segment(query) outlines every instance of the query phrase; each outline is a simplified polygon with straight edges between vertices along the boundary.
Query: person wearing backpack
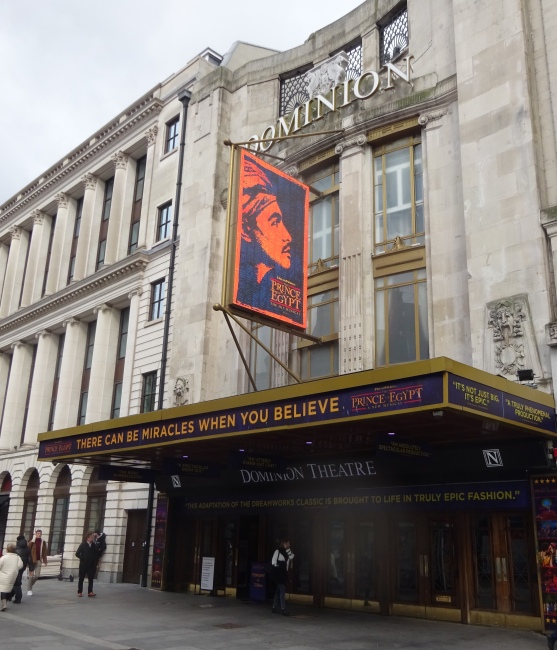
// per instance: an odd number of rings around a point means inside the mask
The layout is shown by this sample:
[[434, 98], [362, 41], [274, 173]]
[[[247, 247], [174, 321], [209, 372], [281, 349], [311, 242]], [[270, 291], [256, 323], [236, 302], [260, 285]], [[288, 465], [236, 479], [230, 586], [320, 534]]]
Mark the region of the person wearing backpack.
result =
[[274, 553], [271, 561], [272, 569], [272, 578], [276, 585], [276, 589], [272, 609], [272, 613], [282, 613], [285, 617], [291, 614], [286, 610], [285, 599], [286, 587], [288, 572], [291, 562], [295, 557], [290, 547], [290, 543], [288, 539], [284, 538], [280, 541], [280, 545]]

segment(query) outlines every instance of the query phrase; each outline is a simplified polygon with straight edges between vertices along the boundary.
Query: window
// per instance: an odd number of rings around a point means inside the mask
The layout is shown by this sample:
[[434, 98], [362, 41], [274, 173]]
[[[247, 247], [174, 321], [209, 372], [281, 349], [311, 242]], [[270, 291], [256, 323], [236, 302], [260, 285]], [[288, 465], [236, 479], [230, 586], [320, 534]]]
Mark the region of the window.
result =
[[106, 250], [106, 243], [108, 231], [108, 227], [113, 193], [114, 177], [112, 177], [105, 182], [105, 188], [104, 195], [101, 218], [101, 223], [99, 231], [99, 239], [96, 263], [96, 270], [101, 269], [104, 265]]
[[47, 279], [50, 267], [51, 254], [56, 224], [56, 216], [54, 216], [51, 221], [51, 228], [50, 232], [45, 266], [45, 270], [43, 278], [43, 282], [41, 292], [41, 297], [45, 296], [46, 289]]
[[308, 333], [323, 340], [322, 345], [315, 345], [307, 341], [303, 341], [299, 345], [301, 360], [301, 369], [300, 374], [302, 379], [306, 380], [329, 376], [338, 374], [338, 354], [339, 292], [337, 288], [327, 291], [308, 295]]
[[375, 172], [375, 253], [392, 250], [399, 238], [401, 244], [408, 246], [415, 244], [423, 244], [425, 240], [424, 225], [422, 170], [422, 147], [418, 137], [409, 137], [389, 145], [380, 147], [374, 152], [375, 158], [374, 168]]
[[375, 279], [376, 362], [378, 366], [407, 362], [429, 358], [429, 342], [427, 312], [427, 300], [426, 269], [421, 269], [395, 274]]
[[337, 163], [312, 174], [303, 180], [322, 193], [322, 196], [311, 201], [309, 223], [309, 274], [314, 273], [318, 269], [329, 268], [338, 266], [339, 260], [339, 196], [340, 176], [339, 167]]
[[34, 469], [29, 477], [24, 494], [24, 504], [20, 530], [20, 535], [24, 535], [29, 540], [31, 539], [35, 529], [35, 522], [39, 489], [40, 483], [39, 475], [36, 469]]
[[82, 197], [77, 200], [73, 237], [70, 255], [70, 259], [67, 283], [69, 284], [73, 278], [74, 274], [78, 240], [79, 239], [80, 227], [82, 215], [84, 198]]
[[405, 2], [404, 6], [397, 8], [392, 12], [379, 24], [380, 46], [380, 64], [382, 65], [398, 57], [400, 53], [408, 47], [409, 40], [408, 33], [408, 20], [407, 7]]
[[171, 201], [163, 205], [158, 208], [157, 242], [170, 236], [172, 216], [172, 203]]
[[[264, 390], [272, 387], [273, 374], [275, 363], [272, 357], [258, 344], [252, 339], [250, 339], [250, 372], [256, 384], [257, 390]], [[251, 330], [253, 335], [267, 347], [272, 350], [274, 343], [274, 336], [275, 330], [271, 327], [252, 322]], [[254, 390], [250, 382], [249, 391]]]
[[145, 374], [143, 374], [143, 381], [141, 405], [141, 412], [143, 413], [150, 412], [155, 410], [156, 402], [157, 371], [153, 371]]
[[57, 397], [60, 375], [65, 339], [65, 334], [59, 335], [57, 354], [53, 387], [49, 417], [48, 426], [47, 430], [52, 431], [54, 427], [54, 422], [56, 407]]
[[429, 358], [429, 347], [424, 218], [422, 149], [419, 137], [411, 136], [378, 147], [374, 150], [375, 238], [374, 246], [375, 326], [375, 347], [376, 365], [381, 366]]
[[99, 472], [98, 467], [94, 467], [87, 489], [87, 501], [85, 514], [83, 535], [90, 531], [103, 530], [105, 517], [107, 484], [107, 480], [100, 480], [98, 476]]
[[151, 285], [151, 292], [150, 315], [149, 320], [155, 320], [162, 317], [164, 315], [165, 299], [166, 287], [165, 278], [156, 282]]
[[59, 554], [63, 552], [64, 548], [70, 497], [71, 479], [71, 471], [66, 464], [60, 472], [54, 491], [54, 499], [50, 531], [50, 544], [49, 555]]
[[111, 417], [114, 418], [120, 417], [120, 409], [121, 403], [123, 378], [129, 323], [129, 316], [130, 310], [128, 308], [121, 310], [118, 342], [114, 378], [113, 396], [112, 403]]
[[146, 163], [146, 155], [136, 161], [136, 175], [134, 193], [134, 202], [133, 200], [128, 249], [128, 254], [131, 254], [137, 250], [139, 237], [139, 232], [145, 177]]
[[178, 115], [176, 117], [167, 123], [166, 125], [165, 142], [164, 153], [167, 153], [173, 150], [178, 146], [179, 130], [179, 123], [180, 119]]
[[87, 340], [85, 353], [84, 366], [82, 377], [80, 399], [77, 424], [81, 425], [86, 423], [86, 416], [88, 400], [88, 390], [89, 386], [92, 363], [96, 331], [96, 321], [93, 321], [88, 324]]

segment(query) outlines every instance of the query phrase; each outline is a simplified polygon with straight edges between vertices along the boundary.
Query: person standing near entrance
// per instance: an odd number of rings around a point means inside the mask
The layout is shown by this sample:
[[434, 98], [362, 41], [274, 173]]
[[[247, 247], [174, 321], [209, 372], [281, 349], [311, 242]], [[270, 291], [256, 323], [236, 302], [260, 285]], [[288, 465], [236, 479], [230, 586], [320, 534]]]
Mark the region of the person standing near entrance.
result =
[[7, 553], [0, 558], [0, 611], [5, 611], [7, 608], [7, 600], [9, 595], [12, 590], [19, 571], [24, 566], [21, 558], [15, 553], [16, 545], [9, 543], [6, 548]]
[[285, 600], [286, 587], [288, 572], [291, 562], [295, 558], [290, 546], [289, 539], [283, 538], [278, 549], [274, 552], [273, 557], [271, 562], [272, 566], [272, 571], [271, 576], [276, 584], [276, 588], [272, 610], [273, 613], [281, 613], [286, 616], [290, 615], [286, 609]]
[[88, 597], [95, 597], [96, 595], [93, 591], [93, 583], [99, 554], [98, 549], [94, 541], [94, 536], [92, 532], [88, 532], [83, 543], [78, 548], [75, 555], [80, 559], [79, 566], [79, 570], [78, 589], [77, 596], [82, 597], [84, 578], [88, 577]]
[[33, 538], [29, 543], [29, 547], [31, 552], [30, 557], [30, 567], [33, 566], [33, 569], [30, 568], [28, 575], [28, 589], [27, 596], [33, 596], [33, 588], [41, 573], [41, 567], [47, 565], [48, 547], [46, 540], [42, 538], [42, 529], [37, 529]]

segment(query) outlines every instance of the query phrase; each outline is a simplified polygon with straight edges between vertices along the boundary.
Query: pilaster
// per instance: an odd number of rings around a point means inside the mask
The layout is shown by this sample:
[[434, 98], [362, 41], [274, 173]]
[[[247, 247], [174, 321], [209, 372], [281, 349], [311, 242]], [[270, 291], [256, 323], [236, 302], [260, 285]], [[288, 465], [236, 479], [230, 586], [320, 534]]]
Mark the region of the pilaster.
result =
[[2, 422], [2, 438], [6, 437], [7, 447], [11, 450], [19, 447], [22, 441], [22, 432], [33, 354], [33, 346], [18, 340], [12, 344], [13, 354]]
[[[114, 186], [113, 190], [108, 228], [104, 265], [108, 265], [118, 261], [118, 256], [120, 240], [123, 235], [123, 229], [124, 221], [123, 216], [124, 200], [126, 185], [129, 156], [120, 150], [110, 158], [115, 166]], [[129, 218], [128, 220], [128, 231], [129, 229]]]
[[154, 165], [154, 154], [156, 150], [155, 145], [158, 131], [158, 127], [155, 125], [145, 132], [148, 147], [147, 150], [144, 188], [142, 202], [140, 222], [138, 238], [138, 250], [146, 247], [146, 242], [147, 228], [150, 214], [149, 210], [151, 189]]
[[19, 304], [19, 300], [25, 267], [26, 256], [29, 239], [29, 233], [23, 229], [17, 226], [13, 226], [10, 230], [11, 236], [11, 241], [3, 288], [2, 298], [0, 302], [0, 318], [6, 317], [17, 310]]
[[70, 209], [72, 206], [75, 214], [75, 202], [73, 202], [73, 206], [70, 197], [64, 193], [58, 193], [54, 197], [58, 204], [54, 235], [53, 235], [50, 259], [50, 267], [47, 271], [47, 279], [45, 295], [51, 295], [67, 285], [67, 280], [71, 245], [73, 230], [73, 223], [70, 217]]
[[87, 339], [87, 324], [74, 318], [70, 319], [64, 322], [66, 333], [63, 351], [54, 424], [54, 430], [76, 425], [81, 388], [81, 384], [83, 373], [85, 351]]
[[58, 347], [58, 336], [46, 330], [36, 333], [37, 345], [37, 350], [26, 425], [24, 436], [24, 444], [36, 444], [38, 433], [47, 430], [49, 417]]
[[97, 177], [90, 173], [83, 175], [81, 180], [85, 187], [83, 206], [81, 218], [80, 233], [77, 245], [76, 256], [73, 278], [74, 282], [80, 280], [86, 277], [89, 265], [90, 249], [90, 243], [92, 232], [92, 226], [94, 217], [98, 182]]
[[27, 259], [27, 265], [20, 307], [25, 307], [39, 300], [41, 296], [44, 279], [44, 275], [47, 271], [46, 266], [46, 261], [52, 223], [52, 217], [39, 210], [34, 210], [32, 214], [34, 222], [29, 252]]
[[[12, 355], [6, 353], [0, 352], [0, 413], [3, 409], [8, 385]], [[0, 427], [0, 452], [9, 452], [7, 431]]]
[[86, 417], [86, 423], [109, 419], [111, 415], [112, 396], [114, 383], [114, 376], [119, 329], [120, 311], [105, 304], [102, 304], [94, 310], [97, 315], [97, 323], [95, 337], [95, 344], [93, 350]]

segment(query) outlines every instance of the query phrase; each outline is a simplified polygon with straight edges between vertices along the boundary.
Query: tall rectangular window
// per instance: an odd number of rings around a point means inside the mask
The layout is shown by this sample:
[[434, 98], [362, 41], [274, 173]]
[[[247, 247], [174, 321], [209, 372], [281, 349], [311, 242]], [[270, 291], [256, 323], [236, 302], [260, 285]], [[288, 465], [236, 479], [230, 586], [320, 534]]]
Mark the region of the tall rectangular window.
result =
[[41, 292], [41, 296], [42, 298], [45, 294], [48, 274], [50, 269], [50, 265], [52, 248], [56, 224], [56, 214], [51, 221], [51, 227], [47, 251], [43, 281]]
[[77, 254], [77, 246], [79, 237], [80, 229], [83, 207], [84, 197], [80, 197], [77, 201], [76, 206], [76, 210], [74, 226], [73, 236], [70, 254], [70, 259], [67, 282], [69, 284], [72, 280], [74, 275], [76, 254]]
[[165, 305], [166, 285], [165, 279], [163, 279], [151, 284], [151, 296], [149, 320], [155, 320], [162, 317], [164, 314]]
[[301, 377], [305, 380], [314, 379], [338, 374], [338, 354], [339, 292], [337, 288], [327, 291], [308, 295], [308, 333], [322, 339], [323, 343], [319, 346], [305, 341], [299, 343], [301, 359]]
[[110, 216], [111, 205], [113, 193], [114, 181], [114, 176], [105, 182], [105, 187], [101, 217], [101, 223], [99, 231], [99, 239], [96, 263], [96, 270], [101, 269], [104, 265], [106, 249], [106, 243], [108, 231], [108, 224]]
[[54, 426], [55, 411], [56, 411], [57, 396], [59, 383], [61, 368], [65, 339], [65, 334], [60, 334], [58, 341], [57, 356], [56, 360], [55, 371], [52, 394], [48, 425], [47, 431], [52, 431]]
[[157, 233], [157, 241], [162, 240], [170, 236], [171, 229], [172, 225], [172, 202], [170, 201], [163, 205], [158, 208]]
[[395, 8], [395, 10], [389, 13], [385, 18], [381, 20], [378, 26], [380, 46], [380, 64], [382, 65], [395, 59], [404, 51], [408, 48], [409, 41], [408, 16], [406, 2], [404, 6]]
[[136, 175], [134, 191], [134, 202], [133, 200], [128, 249], [128, 254], [131, 254], [137, 250], [139, 235], [140, 222], [142, 206], [142, 201], [144, 189], [146, 164], [146, 155], [136, 161]]
[[144, 413], [154, 411], [156, 406], [157, 378], [157, 371], [147, 373], [143, 374], [142, 398], [141, 401], [141, 412]]
[[95, 339], [96, 331], [96, 321], [93, 321], [88, 324], [87, 340], [85, 353], [84, 366], [82, 377], [80, 399], [77, 424], [81, 425], [86, 423], [86, 416], [88, 400], [88, 395]]
[[378, 146], [374, 149], [374, 192], [375, 234], [373, 267], [375, 294], [375, 350], [376, 366], [382, 366], [429, 358], [429, 345], [426, 272], [422, 148], [419, 136], [410, 136]]
[[[275, 363], [271, 356], [257, 343], [252, 339], [250, 339], [250, 372], [258, 390], [264, 390], [272, 387], [273, 372]], [[271, 327], [252, 322], [251, 333], [269, 349], [273, 349], [275, 330]], [[249, 391], [254, 390], [250, 382]]]
[[179, 143], [179, 131], [180, 119], [178, 115], [174, 118], [166, 123], [165, 138], [165, 144], [164, 153], [168, 153], [177, 147]]
[[129, 324], [129, 316], [130, 312], [129, 307], [121, 310], [118, 342], [117, 349], [115, 369], [111, 417], [114, 418], [120, 417], [120, 410], [122, 391], [123, 376], [125, 364], [125, 358]]
[[316, 198], [312, 195], [310, 206], [309, 229], [309, 274], [313, 273], [319, 269], [338, 267], [339, 260], [339, 202], [340, 172], [338, 162], [311, 174], [306, 180], [314, 188], [321, 192], [321, 196]]

